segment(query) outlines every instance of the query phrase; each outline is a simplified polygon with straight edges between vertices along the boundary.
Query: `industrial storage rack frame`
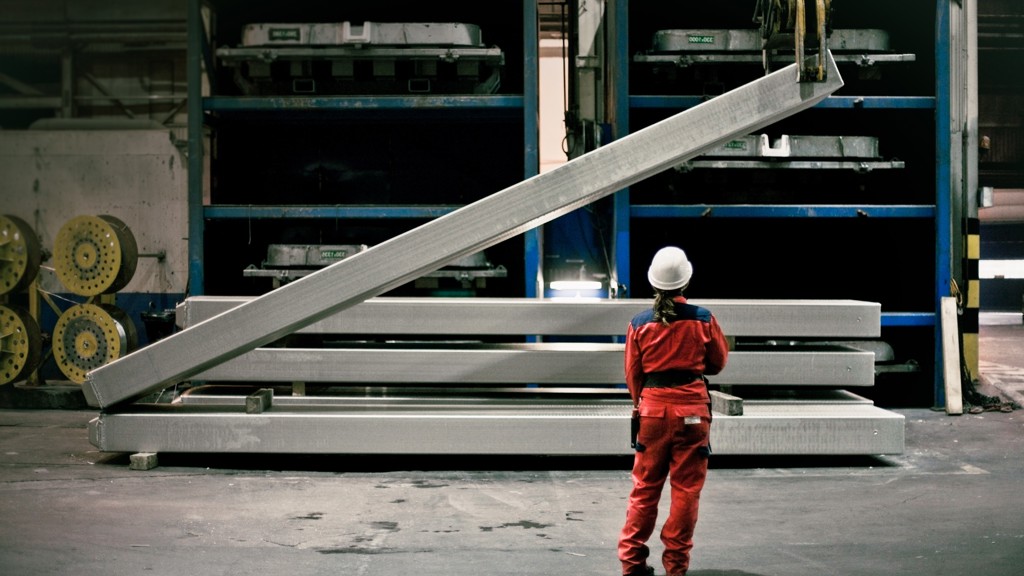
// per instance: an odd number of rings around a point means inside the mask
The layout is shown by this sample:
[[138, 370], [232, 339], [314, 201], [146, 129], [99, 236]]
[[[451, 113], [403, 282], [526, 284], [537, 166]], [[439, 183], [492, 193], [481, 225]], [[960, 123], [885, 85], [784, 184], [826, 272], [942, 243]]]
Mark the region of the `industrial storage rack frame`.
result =
[[[966, 103], [954, 102], [952, 83], [970, 81], [965, 78], [954, 78], [954, 66], [963, 55], [955, 54], [950, 28], [961, 24], [953, 12], [961, 9], [946, 0], [935, 0], [934, 19], [935, 94], [931, 96], [889, 96], [833, 95], [817, 105], [815, 110], [934, 111], [935, 166], [935, 201], [931, 204], [879, 205], [826, 204], [806, 205], [737, 205], [733, 204], [647, 205], [631, 202], [629, 189], [614, 195], [613, 217], [615, 274], [620, 278], [629, 278], [632, 266], [630, 234], [633, 222], [656, 218], [695, 219], [713, 213], [715, 218], [730, 219], [768, 218], [777, 219], [825, 218], [829, 219], [884, 218], [900, 218], [934, 222], [935, 252], [924, 256], [934, 259], [934, 306], [930, 312], [887, 310], [883, 301], [882, 328], [932, 328], [934, 357], [934, 406], [946, 405], [941, 328], [939, 324], [941, 298], [951, 296], [951, 280], [955, 279], [962, 257], [956, 246], [962, 220], [966, 217], [955, 204], [957, 178], [970, 178], [953, 165], [953, 133], [962, 129], [954, 124], [955, 107]], [[613, 101], [614, 132], [619, 138], [630, 132], [630, 111], [658, 109], [674, 111], [695, 106], [703, 100], [702, 96], [650, 95], [630, 93], [630, 63], [633, 56], [629, 44], [631, 6], [642, 4], [641, 0], [614, 0], [613, 5], [613, 37], [623, 40], [615, 45], [611, 59], [616, 70]]]

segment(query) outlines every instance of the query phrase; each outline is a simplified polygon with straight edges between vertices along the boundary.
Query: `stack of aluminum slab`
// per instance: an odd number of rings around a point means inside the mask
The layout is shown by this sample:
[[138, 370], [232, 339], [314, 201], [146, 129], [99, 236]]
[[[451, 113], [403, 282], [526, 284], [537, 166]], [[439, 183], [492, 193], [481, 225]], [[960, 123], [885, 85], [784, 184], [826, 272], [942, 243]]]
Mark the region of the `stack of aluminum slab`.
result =
[[[169, 404], [145, 406], [94, 422], [91, 428], [95, 445], [109, 451], [360, 453], [529, 453], [583, 455], [627, 453], [629, 399], [623, 387], [623, 345], [616, 342], [633, 315], [651, 304], [645, 300], [566, 301], [534, 299], [451, 298], [382, 298], [368, 300], [295, 332], [306, 342], [319, 342], [316, 347], [260, 347], [194, 376], [193, 387]], [[875, 354], [850, 344], [879, 337], [881, 309], [877, 303], [854, 301], [754, 300], [694, 300], [713, 311], [727, 333], [737, 341], [726, 370], [710, 379], [714, 386], [744, 386], [743, 413], [738, 416], [716, 414], [714, 424], [715, 452], [723, 454], [891, 454], [903, 451], [903, 416], [881, 409], [847, 389], [873, 386]], [[240, 297], [194, 297], [178, 306], [178, 325], [185, 330], [252, 300]], [[275, 390], [271, 409], [258, 415], [244, 412], [246, 397], [263, 387]], [[292, 389], [300, 384], [306, 395], [292, 396]], [[541, 341], [522, 342], [527, 334]], [[759, 386], [771, 392], [751, 393]]]
[[[648, 303], [628, 300], [573, 303], [534, 299], [397, 300], [377, 298], [408, 281], [508, 239], [672, 167], [718, 145], [816, 105], [843, 84], [830, 57], [825, 82], [801, 84], [792, 65], [622, 138], [565, 164], [461, 208], [254, 299], [210, 301], [221, 310], [184, 310], [183, 330], [91, 372], [83, 387], [88, 403], [104, 411], [90, 423], [90, 440], [103, 451], [289, 453], [628, 454], [628, 401], [620, 383], [621, 346], [615, 342], [631, 316]], [[825, 398], [816, 390], [784, 405], [749, 405], [741, 416], [715, 418], [715, 448], [718, 453], [881, 454], [902, 451], [904, 419], [840, 390], [846, 387], [871, 385], [873, 354], [848, 346], [819, 345], [808, 349], [742, 350], [739, 345], [719, 382], [769, 383], [796, 389], [806, 385], [837, 390]], [[853, 301], [705, 302], [735, 336], [784, 338], [876, 338], [880, 330], [879, 305]], [[276, 384], [294, 382], [357, 386], [358, 395], [276, 398], [268, 392]], [[241, 381], [248, 387], [244, 395], [221, 394], [213, 401], [196, 404], [176, 390], [218, 380]], [[347, 341], [331, 347], [322, 338], [316, 348], [279, 346], [318, 331]], [[465, 341], [486, 336], [527, 336], [540, 341]], [[578, 392], [544, 397], [553, 386]], [[406, 394], [406, 390], [430, 386], [433, 394]], [[401, 342], [379, 342], [381, 335], [402, 335]], [[409, 342], [429, 335], [444, 341]], [[512, 394], [492, 395], [509, 388], [519, 388]], [[544, 342], [548, 335], [570, 341]], [[188, 307], [208, 303], [191, 298]]]

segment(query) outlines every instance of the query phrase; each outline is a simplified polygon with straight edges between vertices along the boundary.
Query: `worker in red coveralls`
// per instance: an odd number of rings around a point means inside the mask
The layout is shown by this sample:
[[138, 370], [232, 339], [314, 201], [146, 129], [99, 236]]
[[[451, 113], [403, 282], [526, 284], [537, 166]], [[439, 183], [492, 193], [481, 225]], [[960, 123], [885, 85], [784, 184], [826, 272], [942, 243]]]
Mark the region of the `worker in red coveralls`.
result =
[[639, 422], [634, 443], [635, 455], [626, 520], [619, 539], [618, 554], [624, 575], [654, 575], [654, 569], [647, 562], [650, 551], [646, 544], [655, 527], [661, 493], [666, 479], [671, 483], [671, 509], [660, 534], [664, 547], [662, 562], [668, 576], [684, 575], [688, 570], [700, 495], [705, 481], [711, 449], [709, 439], [711, 421], [710, 400], [704, 374], [718, 374], [726, 365], [729, 345], [716, 319], [709, 310], [688, 303], [682, 293], [692, 277], [692, 266], [681, 248], [667, 247], [656, 252], [648, 272], [648, 279], [655, 292], [654, 307], [636, 315], [628, 325], [625, 346], [625, 369], [626, 381]]

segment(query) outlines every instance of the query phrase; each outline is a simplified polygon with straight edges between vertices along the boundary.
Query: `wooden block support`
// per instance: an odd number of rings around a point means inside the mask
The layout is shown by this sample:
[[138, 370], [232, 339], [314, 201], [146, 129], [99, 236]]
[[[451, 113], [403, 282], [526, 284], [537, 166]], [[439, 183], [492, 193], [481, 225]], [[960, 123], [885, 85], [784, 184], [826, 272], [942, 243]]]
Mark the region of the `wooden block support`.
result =
[[158, 465], [157, 454], [150, 452], [146, 452], [144, 453], [138, 453], [130, 455], [130, 462], [129, 469], [134, 470], [149, 470], [154, 468]]
[[269, 388], [263, 388], [246, 397], [246, 401], [245, 405], [247, 414], [259, 414], [270, 408], [272, 404], [273, 393], [273, 389]]
[[962, 388], [960, 362], [960, 347], [956, 299], [952, 297], [942, 297], [941, 302], [941, 332], [946, 413], [950, 415], [963, 415]]
[[743, 415], [743, 400], [741, 398], [727, 394], [721, 391], [714, 390], [709, 392], [712, 404], [712, 412], [732, 416], [739, 416]]

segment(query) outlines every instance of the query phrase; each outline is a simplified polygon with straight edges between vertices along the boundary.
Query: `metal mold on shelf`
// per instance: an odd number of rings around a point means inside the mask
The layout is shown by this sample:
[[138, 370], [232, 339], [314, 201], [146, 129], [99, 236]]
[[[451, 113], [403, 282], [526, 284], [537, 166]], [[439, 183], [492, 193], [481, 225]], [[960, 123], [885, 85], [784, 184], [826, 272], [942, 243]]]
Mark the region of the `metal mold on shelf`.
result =
[[865, 136], [825, 136], [784, 134], [777, 138], [771, 138], [766, 134], [758, 134], [734, 139], [693, 160], [688, 161], [676, 167], [680, 172], [697, 168], [844, 169], [865, 172], [877, 169], [896, 169], [905, 167], [905, 162], [898, 160], [884, 160], [879, 151], [878, 138]]
[[500, 89], [504, 55], [500, 48], [484, 46], [479, 26], [462, 23], [390, 23], [370, 22], [346, 23], [272, 23], [250, 24], [243, 29], [241, 46], [218, 48], [215, 54], [224, 65], [233, 68], [235, 82], [244, 95], [460, 94], [494, 94]]
[[[648, 51], [634, 56], [634, 63], [661, 65], [669, 64], [680, 67], [702, 64], [761, 63], [766, 44], [759, 29], [667, 29], [657, 31], [652, 35], [651, 47]], [[917, 58], [914, 54], [898, 53], [891, 51], [888, 31], [876, 29], [835, 29], [828, 36], [828, 47], [837, 63], [864, 66], [893, 62], [911, 62]], [[783, 48], [782, 44], [777, 42], [774, 49]]]
[[[318, 245], [272, 244], [268, 246], [267, 257], [260, 266], [250, 265], [242, 271], [244, 277], [272, 278], [275, 288], [283, 284], [313, 273], [325, 267], [369, 248], [366, 244], [342, 245]], [[507, 270], [504, 266], [491, 264], [484, 252], [479, 252], [460, 259], [438, 270], [423, 275], [415, 281], [417, 287], [438, 288], [443, 279], [454, 280], [463, 288], [484, 287], [488, 278], [507, 278]]]

